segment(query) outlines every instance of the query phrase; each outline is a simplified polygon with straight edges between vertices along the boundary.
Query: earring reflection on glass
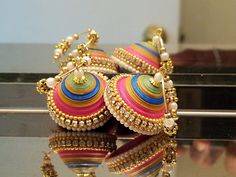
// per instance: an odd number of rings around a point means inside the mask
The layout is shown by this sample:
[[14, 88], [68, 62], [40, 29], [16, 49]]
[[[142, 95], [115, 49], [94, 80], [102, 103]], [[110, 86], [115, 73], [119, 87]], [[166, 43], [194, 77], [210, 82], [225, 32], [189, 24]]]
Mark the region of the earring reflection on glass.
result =
[[[91, 61], [91, 57], [88, 53], [88, 47], [92, 42], [97, 40], [97, 33], [92, 33], [88, 42], [77, 45], [77, 49], [78, 55], [75, 57], [70, 57], [66, 60], [60, 61], [62, 66], [58, 75], [51, 77], [47, 79], [43, 79], [38, 82], [36, 87], [38, 92], [47, 94], [47, 104], [50, 115], [55, 122], [59, 125], [70, 130], [84, 131], [94, 129], [101, 126], [108, 121], [111, 116], [105, 105], [104, 101], [103, 96], [104, 91], [107, 84], [108, 78], [100, 73], [95, 72], [91, 71], [86, 72], [82, 67], [90, 65]], [[62, 65], [68, 65], [70, 63], [65, 69]], [[59, 52], [55, 52], [55, 56], [57, 56]], [[69, 63], [63, 63], [66, 61]]]
[[177, 112], [177, 103], [178, 99], [176, 95], [176, 90], [173, 85], [173, 83], [170, 79], [169, 74], [171, 74], [173, 69], [172, 61], [169, 57], [169, 55], [165, 50], [161, 36], [153, 36], [153, 44], [159, 52], [162, 60], [161, 66], [157, 71], [154, 77], [147, 75], [138, 74], [136, 75], [124, 74], [118, 75], [112, 78], [106, 88], [104, 95], [104, 99], [107, 106], [113, 116], [125, 126], [134, 131], [143, 134], [151, 135], [156, 134], [163, 130], [170, 136], [176, 134], [178, 127], [175, 121], [178, 119]]
[[54, 152], [58, 154], [63, 161], [66, 166], [74, 172], [75, 172], [78, 177], [95, 177], [95, 169], [101, 165], [107, 155], [112, 152], [116, 149], [116, 137], [112, 135], [103, 133], [91, 132], [79, 132], [63, 131], [52, 134], [49, 138], [49, 146]]
[[51, 151], [48, 153], [44, 153], [43, 162], [43, 166], [42, 164], [41, 169], [43, 176], [44, 177], [58, 177], [57, 171], [55, 171], [54, 166], [52, 163], [50, 156]]
[[74, 66], [72, 60], [80, 55], [80, 51], [81, 52], [79, 48], [76, 48], [70, 52], [66, 58], [63, 58], [68, 51], [72, 46], [75, 41], [79, 39], [82, 34], [88, 33], [87, 38], [88, 42], [89, 40], [87, 47], [86, 45], [87, 51], [91, 58], [91, 62], [87, 66], [83, 66], [82, 68], [88, 70], [95, 71], [108, 74], [112, 74], [117, 73], [118, 67], [118, 65], [109, 57], [105, 51], [100, 48], [99, 48], [97, 44], [100, 37], [99, 37], [98, 33], [94, 30], [88, 29], [88, 31], [78, 34], [74, 34], [73, 36], [69, 36], [56, 45], [56, 48], [54, 52], [54, 57], [55, 61], [59, 61], [61, 65], [61, 67], [65, 70], [72, 69]]
[[109, 171], [118, 174], [125, 174], [132, 177], [136, 177], [140, 176], [145, 177], [158, 176], [161, 170], [163, 177], [170, 176], [174, 168], [176, 161], [176, 151], [177, 145], [175, 140], [170, 138], [162, 132], [157, 135], [149, 136], [141, 135], [130, 141], [124, 145], [119, 148], [107, 157], [105, 161], [108, 167]]
[[[152, 41], [147, 41], [145, 42], [137, 43], [129, 45], [127, 48], [116, 48], [113, 53], [111, 57], [118, 64], [123, 68], [133, 73], [143, 73], [152, 74], [157, 72], [160, 67], [161, 63], [161, 57], [159, 52], [155, 46], [155, 43]], [[162, 32], [162, 28], [158, 28], [157, 33], [157, 34], [161, 36]]]

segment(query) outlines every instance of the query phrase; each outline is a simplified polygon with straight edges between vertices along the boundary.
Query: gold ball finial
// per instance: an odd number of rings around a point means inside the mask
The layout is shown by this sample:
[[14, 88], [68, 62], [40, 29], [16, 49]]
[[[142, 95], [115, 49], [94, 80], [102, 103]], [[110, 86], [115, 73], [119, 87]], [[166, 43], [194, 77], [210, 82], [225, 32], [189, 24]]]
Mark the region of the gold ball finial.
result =
[[95, 30], [91, 29], [87, 37], [88, 40], [91, 40], [91, 43], [95, 43], [98, 42], [99, 38], [100, 38], [98, 34]]

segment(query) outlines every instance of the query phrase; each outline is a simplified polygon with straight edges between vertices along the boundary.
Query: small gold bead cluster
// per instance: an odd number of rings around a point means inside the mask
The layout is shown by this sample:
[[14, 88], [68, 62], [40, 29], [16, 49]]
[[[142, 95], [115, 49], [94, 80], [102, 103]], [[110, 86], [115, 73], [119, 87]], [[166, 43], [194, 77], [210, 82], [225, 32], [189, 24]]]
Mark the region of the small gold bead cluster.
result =
[[43, 176], [48, 177], [58, 177], [57, 171], [55, 171], [54, 166], [51, 161], [50, 156], [47, 154], [45, 154], [43, 160], [43, 166], [42, 164], [41, 169]]
[[42, 79], [36, 83], [36, 89], [40, 94], [47, 93], [51, 90], [50, 89], [47, 85], [46, 83], [46, 79]]

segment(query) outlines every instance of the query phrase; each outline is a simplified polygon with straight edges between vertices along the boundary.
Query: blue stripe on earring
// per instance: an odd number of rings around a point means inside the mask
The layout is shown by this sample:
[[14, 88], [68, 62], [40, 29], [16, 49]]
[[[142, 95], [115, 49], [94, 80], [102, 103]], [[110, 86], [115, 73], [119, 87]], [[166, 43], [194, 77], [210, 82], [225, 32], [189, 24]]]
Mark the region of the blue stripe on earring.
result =
[[104, 50], [95, 48], [89, 48], [89, 50], [100, 51], [100, 52], [104, 52]]
[[97, 167], [100, 165], [96, 163], [78, 163], [74, 162], [76, 163], [66, 163], [66, 166], [70, 168], [83, 167]]
[[136, 45], [146, 50], [158, 58], [160, 58], [160, 55], [156, 52], [152, 50], [149, 48], [148, 48], [145, 46], [139, 43], [135, 43]]
[[131, 80], [131, 83], [134, 90], [137, 95], [143, 100], [148, 103], [153, 104], [162, 104], [164, 101], [163, 97], [159, 98], [153, 98], [149, 96], [144, 94], [140, 89], [137, 84], [137, 80], [140, 75], [141, 74], [139, 74], [135, 75]]
[[83, 95], [79, 94], [75, 94], [68, 91], [65, 85], [65, 81], [66, 79], [63, 80], [62, 85], [62, 90], [64, 94], [68, 97], [73, 100], [80, 101], [87, 100], [95, 96], [98, 92], [100, 88], [100, 83], [98, 79], [99, 78], [96, 78], [93, 74], [93, 78], [94, 77], [96, 81], [96, 85], [94, 89], [90, 92], [86, 94]]
[[157, 170], [160, 170], [162, 166], [162, 161], [156, 164], [150, 168], [146, 169], [143, 173], [140, 174], [136, 177], [143, 177], [148, 175]]

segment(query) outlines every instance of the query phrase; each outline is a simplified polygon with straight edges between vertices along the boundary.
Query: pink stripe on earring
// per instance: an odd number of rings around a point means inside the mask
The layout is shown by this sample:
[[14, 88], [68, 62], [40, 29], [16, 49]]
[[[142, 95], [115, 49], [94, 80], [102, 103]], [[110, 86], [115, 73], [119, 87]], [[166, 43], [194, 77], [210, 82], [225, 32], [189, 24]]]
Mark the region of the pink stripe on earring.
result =
[[165, 108], [164, 108], [159, 111], [153, 111], [145, 108], [136, 103], [128, 94], [126, 88], [125, 82], [126, 78], [122, 78], [117, 82], [118, 92], [122, 98], [125, 102], [127, 104], [135, 111], [140, 114], [146, 117], [156, 119], [162, 118], [165, 112]]
[[58, 108], [58, 109], [67, 114], [74, 116], [87, 116], [95, 113], [102, 109], [105, 106], [104, 99], [102, 98], [98, 101], [92, 105], [87, 107], [78, 108], [68, 105], [61, 100], [58, 94], [58, 88], [57, 86], [54, 90], [53, 98], [54, 98], [55, 103]]
[[159, 68], [160, 66], [159, 62], [156, 63], [147, 58], [141, 54], [129, 47], [125, 49], [125, 50], [138, 57], [145, 61], [151, 65], [153, 65], [155, 67]]

